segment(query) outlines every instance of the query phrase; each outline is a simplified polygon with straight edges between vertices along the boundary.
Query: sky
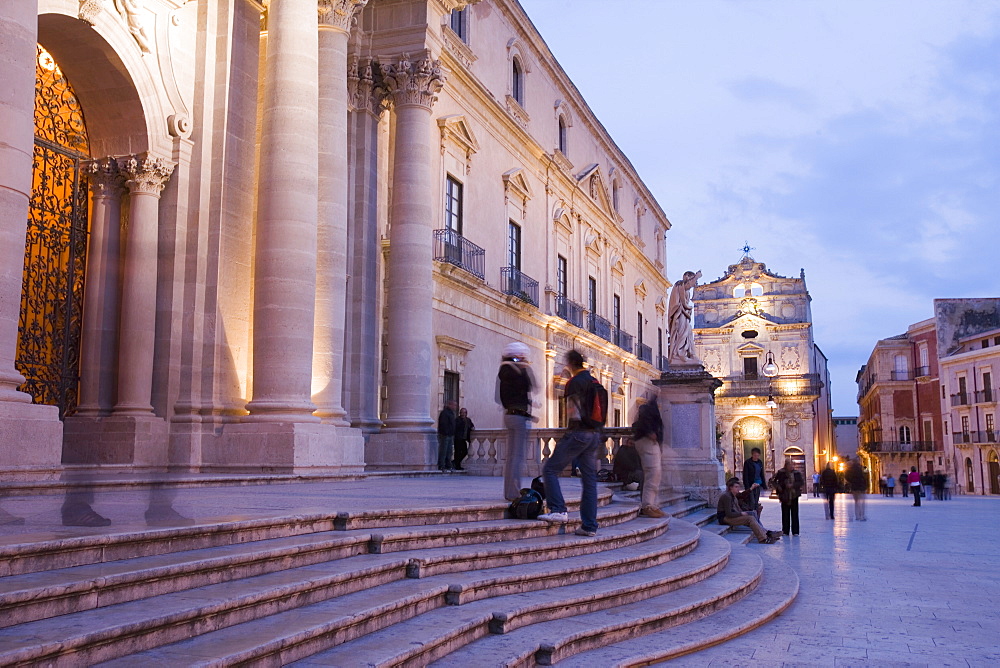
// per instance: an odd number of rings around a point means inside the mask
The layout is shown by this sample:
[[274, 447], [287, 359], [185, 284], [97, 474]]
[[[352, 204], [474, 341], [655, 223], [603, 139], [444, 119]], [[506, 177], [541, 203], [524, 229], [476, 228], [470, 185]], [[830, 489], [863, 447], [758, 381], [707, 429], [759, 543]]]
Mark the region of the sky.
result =
[[684, 270], [701, 270], [708, 282], [741, 259], [745, 242], [753, 248], [750, 254], [780, 276], [797, 276], [803, 268], [812, 301], [815, 342], [829, 359], [834, 415], [857, 415], [855, 376], [879, 339], [904, 333], [909, 325], [932, 317], [934, 298], [1000, 297], [1000, 0], [519, 0], [555, 56], [670, 219], [667, 274], [674, 281]]

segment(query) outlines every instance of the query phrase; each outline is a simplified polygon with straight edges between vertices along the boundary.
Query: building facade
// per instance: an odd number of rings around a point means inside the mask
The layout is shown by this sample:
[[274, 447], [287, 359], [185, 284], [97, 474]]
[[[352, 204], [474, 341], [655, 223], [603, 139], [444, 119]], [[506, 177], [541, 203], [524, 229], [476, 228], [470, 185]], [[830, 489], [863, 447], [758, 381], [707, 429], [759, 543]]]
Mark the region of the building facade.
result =
[[465, 405], [479, 428], [501, 427], [493, 392], [500, 349], [513, 339], [528, 343], [540, 385], [536, 406], [543, 427], [559, 424], [558, 380], [562, 352], [581, 348], [612, 392], [612, 423], [626, 426], [636, 397], [652, 391], [665, 344], [666, 236], [670, 223], [627, 159], [612, 141], [514, 0], [146, 0], [29, 0], [0, 6], [4, 66], [0, 188], [0, 458], [4, 470], [39, 476], [69, 463], [200, 470], [337, 470], [432, 467], [434, 418], [447, 398]]
[[739, 472], [754, 447], [761, 449], [767, 474], [772, 475], [789, 457], [808, 478], [836, 455], [829, 390], [830, 382], [826, 358], [814, 341], [810, 302], [804, 276], [789, 279], [775, 274], [747, 254], [719, 279], [694, 288], [696, 350], [706, 369], [724, 383], [715, 393], [717, 430], [726, 472]]

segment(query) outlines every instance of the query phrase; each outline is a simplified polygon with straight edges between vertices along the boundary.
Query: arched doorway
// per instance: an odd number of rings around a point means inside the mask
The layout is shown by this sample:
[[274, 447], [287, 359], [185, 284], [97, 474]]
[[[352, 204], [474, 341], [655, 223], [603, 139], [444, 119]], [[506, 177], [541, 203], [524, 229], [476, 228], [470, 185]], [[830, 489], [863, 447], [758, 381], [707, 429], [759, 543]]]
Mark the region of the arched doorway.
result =
[[734, 442], [734, 466], [733, 471], [737, 476], [742, 470], [744, 461], [750, 458], [753, 448], [759, 448], [764, 466], [765, 475], [773, 474], [775, 467], [770, 461], [770, 449], [771, 429], [767, 421], [757, 416], [747, 416], [736, 422], [733, 428]]
[[[783, 455], [786, 459], [790, 458], [792, 460], [794, 469], [799, 471], [802, 475], [802, 480], [807, 480], [806, 469], [806, 460], [804, 451], [800, 448], [795, 446], [792, 446], [785, 449]], [[776, 463], [776, 467], [779, 464], [784, 467], [784, 461]]]
[[966, 481], [966, 489], [967, 493], [972, 494], [975, 492], [974, 481], [974, 472], [972, 460], [968, 456], [965, 460]]
[[988, 457], [987, 468], [989, 480], [990, 494], [1000, 494], [1000, 458], [995, 450], [991, 450]]
[[82, 108], [70, 83], [51, 54], [38, 45], [36, 64], [35, 131], [32, 190], [26, 239], [16, 367], [26, 380], [19, 389], [31, 395], [34, 403], [58, 406], [61, 418], [76, 405], [79, 376], [80, 341], [88, 228], [88, 188], [81, 164], [89, 158], [89, 140]]

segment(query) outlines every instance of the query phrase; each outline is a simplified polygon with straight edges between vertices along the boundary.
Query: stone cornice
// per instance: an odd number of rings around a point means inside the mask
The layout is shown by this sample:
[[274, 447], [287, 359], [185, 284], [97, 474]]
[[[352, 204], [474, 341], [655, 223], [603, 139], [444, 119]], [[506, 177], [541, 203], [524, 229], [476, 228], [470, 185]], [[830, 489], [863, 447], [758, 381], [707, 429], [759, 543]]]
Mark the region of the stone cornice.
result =
[[84, 169], [87, 174], [90, 187], [93, 197], [97, 198], [118, 196], [124, 188], [124, 180], [115, 158], [102, 158], [86, 163]]
[[421, 106], [431, 111], [438, 94], [443, 87], [446, 77], [438, 61], [426, 56], [417, 61], [413, 61], [408, 54], [402, 54], [395, 64], [379, 63], [383, 79], [382, 85], [395, 106]]
[[330, 28], [349, 33], [354, 17], [364, 7], [368, 0], [318, 0], [318, 24], [320, 28]]
[[153, 156], [147, 153], [118, 158], [118, 166], [126, 179], [126, 184], [131, 194], [148, 194], [158, 197], [169, 179], [175, 166], [172, 162]]

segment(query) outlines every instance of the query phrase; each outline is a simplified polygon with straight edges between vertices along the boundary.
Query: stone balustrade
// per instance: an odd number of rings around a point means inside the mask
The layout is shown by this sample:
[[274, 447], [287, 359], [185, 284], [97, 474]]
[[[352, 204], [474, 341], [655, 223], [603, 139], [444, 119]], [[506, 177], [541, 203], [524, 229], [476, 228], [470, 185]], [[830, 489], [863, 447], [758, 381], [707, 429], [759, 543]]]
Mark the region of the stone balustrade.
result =
[[[480, 430], [476, 429], [469, 445], [469, 454], [462, 467], [474, 475], [503, 476], [503, 465], [506, 458], [506, 449], [507, 429]], [[558, 440], [565, 432], [565, 428], [541, 428], [529, 430], [524, 474], [532, 478], [541, 474], [542, 466], [551, 454]], [[603, 450], [599, 453], [598, 468], [611, 468], [614, 454], [623, 441], [631, 436], [631, 428], [609, 428], [604, 431], [605, 438]]]

